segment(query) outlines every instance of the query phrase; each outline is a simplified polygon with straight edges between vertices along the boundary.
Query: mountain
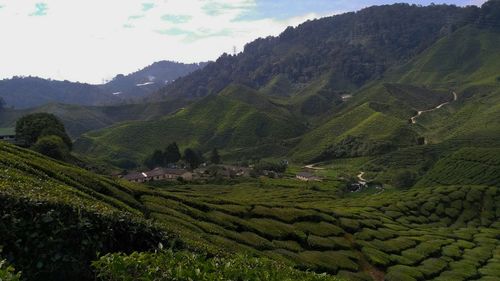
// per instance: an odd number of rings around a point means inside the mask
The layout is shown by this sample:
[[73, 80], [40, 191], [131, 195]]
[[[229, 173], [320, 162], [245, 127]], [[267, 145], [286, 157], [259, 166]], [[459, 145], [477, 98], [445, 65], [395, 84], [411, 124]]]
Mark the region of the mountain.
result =
[[[278, 37], [257, 40], [247, 45], [244, 52], [236, 56], [224, 55], [215, 62], [207, 65], [204, 69], [179, 79], [162, 90], [167, 98], [187, 97], [199, 100], [173, 118], [168, 117], [148, 122], [124, 124], [83, 136], [76, 144], [76, 151], [103, 159], [130, 157], [139, 162], [150, 152], [174, 140], [185, 146], [191, 146], [207, 151], [215, 147], [221, 150], [228, 159], [266, 158], [287, 157], [298, 163], [325, 160], [335, 157], [352, 157], [384, 154], [400, 148], [419, 145], [426, 140], [420, 131], [408, 122], [415, 112], [433, 108], [454, 98], [449, 88], [427, 87], [426, 83], [410, 83], [417, 78], [403, 79], [408, 72], [405, 68], [415, 70], [411, 65], [419, 61], [444, 40], [458, 36], [479, 20], [481, 13], [478, 8], [435, 5], [424, 7], [402, 4], [368, 8], [360, 11], [307, 22], [295, 28], [289, 28]], [[233, 107], [225, 105], [224, 98], [241, 96], [242, 92], [248, 97], [245, 102], [251, 109], [254, 123], [239, 121], [248, 111], [235, 115]], [[274, 128], [262, 137], [255, 125], [265, 128]], [[274, 106], [264, 112], [257, 107], [264, 102]], [[449, 51], [450, 60], [456, 59], [456, 54]], [[493, 45], [487, 45], [488, 52], [494, 53]], [[279, 133], [283, 127], [289, 134]], [[135, 143], [129, 140], [141, 139]], [[210, 126], [203, 125], [209, 120]]]
[[168, 61], [158, 61], [136, 72], [126, 75], [119, 74], [110, 81], [100, 87], [108, 93], [113, 93], [121, 98], [128, 99], [135, 99], [145, 97], [179, 78], [203, 68], [208, 63], [199, 63], [187, 64]]
[[108, 104], [118, 101], [111, 93], [104, 93], [98, 86], [82, 83], [78, 83], [66, 81], [61, 81], [49, 80], [36, 77], [14, 77], [11, 79], [5, 79], [0, 81], [0, 97], [4, 99], [7, 106], [11, 106], [17, 108], [25, 108], [34, 107], [53, 102], [58, 102], [70, 104], [93, 105]]
[[[366, 8], [360, 11], [309, 21], [302, 24], [295, 28], [289, 27], [279, 36], [258, 39], [246, 45], [243, 52], [235, 56], [224, 54], [216, 62], [208, 64], [203, 70], [178, 80], [164, 88], [155, 98], [160, 99], [164, 96], [198, 98], [213, 93], [217, 93], [232, 83], [236, 83], [259, 89], [271, 83], [276, 76], [286, 78], [292, 86], [300, 87], [322, 76], [326, 76], [331, 91], [354, 91], [368, 82], [381, 77], [385, 70], [408, 60], [431, 45], [438, 39], [477, 18], [478, 7], [459, 8], [455, 6], [433, 5], [424, 7], [405, 4], [390, 5]], [[287, 93], [292, 95], [293, 90]]]
[[95, 85], [65, 81], [48, 80], [36, 77], [14, 77], [11, 79], [5, 79], [0, 81], [0, 97], [4, 99], [7, 106], [22, 109], [40, 106], [49, 103], [59, 103], [90, 106], [117, 104], [126, 101], [131, 101], [143, 98], [151, 94], [161, 88], [166, 84], [173, 81], [178, 78], [199, 69], [203, 68], [206, 63], [194, 64], [188, 64], [166, 61], [160, 61], [136, 72], [126, 75], [118, 75], [106, 84], [99, 85]]

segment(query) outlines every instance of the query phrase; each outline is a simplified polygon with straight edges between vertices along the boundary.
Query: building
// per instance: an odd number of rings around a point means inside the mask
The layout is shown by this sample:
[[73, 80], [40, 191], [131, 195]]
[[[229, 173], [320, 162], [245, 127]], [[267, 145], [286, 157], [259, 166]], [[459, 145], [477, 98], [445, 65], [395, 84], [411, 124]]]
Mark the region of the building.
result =
[[15, 144], [16, 142], [16, 136], [15, 129], [13, 128], [0, 128], [0, 141], [4, 141]]
[[185, 180], [192, 180], [192, 173], [186, 170], [182, 169], [160, 168], [156, 168], [144, 174], [148, 175], [147, 176], [149, 180], [176, 180], [179, 178], [181, 178]]
[[136, 182], [141, 183], [147, 181], [147, 175], [144, 173], [131, 173], [121, 177], [124, 179], [132, 182]]
[[182, 169], [155, 168], [153, 170], [145, 172], [141, 172], [131, 173], [124, 176], [122, 178], [132, 182], [136, 182], [140, 183], [149, 181], [168, 180], [177, 180], [179, 177], [187, 181], [192, 180], [193, 176], [192, 173], [186, 170]]
[[304, 181], [320, 181], [323, 180], [319, 177], [311, 173], [307, 172], [301, 172], [296, 175], [297, 180], [298, 179]]

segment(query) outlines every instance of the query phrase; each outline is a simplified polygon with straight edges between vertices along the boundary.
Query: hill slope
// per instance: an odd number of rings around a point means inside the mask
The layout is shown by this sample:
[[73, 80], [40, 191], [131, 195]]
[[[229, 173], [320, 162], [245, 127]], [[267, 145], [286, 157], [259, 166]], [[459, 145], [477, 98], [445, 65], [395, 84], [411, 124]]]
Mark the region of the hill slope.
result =
[[[245, 51], [237, 56], [222, 56], [217, 62], [209, 64], [202, 70], [187, 76], [166, 87], [164, 91], [167, 97], [208, 98], [187, 109], [184, 115], [180, 114], [168, 124], [163, 121], [126, 124], [86, 136], [76, 144], [77, 151], [101, 158], [132, 157], [136, 162], [154, 149], [161, 148], [166, 141], [175, 140], [184, 145], [196, 146], [205, 151], [214, 147], [225, 149], [229, 157], [237, 159], [244, 156], [269, 157], [284, 155], [293, 148], [289, 154], [295, 161], [310, 161], [320, 157], [323, 152], [340, 143], [350, 142], [349, 137], [355, 137], [355, 146], [366, 146], [352, 156], [387, 152], [396, 148], [419, 144], [420, 140], [419, 132], [408, 126], [408, 120], [416, 111], [436, 106], [452, 97], [450, 91], [435, 90], [408, 83], [383, 84], [372, 82], [378, 86], [351, 100], [342, 100], [343, 96], [380, 77], [386, 69], [409, 60], [439, 39], [478, 17], [478, 9], [471, 7], [436, 6], [422, 7], [398, 4], [389, 6], [373, 7], [357, 12], [307, 22], [294, 29], [290, 28], [278, 37], [257, 40], [247, 45]], [[224, 100], [230, 84], [235, 83], [252, 87], [256, 99], [268, 98], [269, 102], [280, 107], [275, 114], [265, 114], [254, 118], [253, 124], [247, 120], [240, 124], [225, 119], [239, 119]], [[263, 117], [265, 126], [277, 132], [269, 142], [279, 145], [261, 147], [266, 141], [266, 133], [257, 133], [256, 120]], [[148, 146], [130, 141], [140, 135]], [[220, 124], [203, 125], [203, 119]], [[311, 133], [298, 138], [307, 128]], [[422, 26], [426, 26], [426, 35], [421, 34]], [[219, 99], [221, 103], [220, 108], [213, 102]], [[290, 133], [281, 133], [285, 127]], [[105, 152], [104, 147], [110, 148], [111, 152]], [[403, 34], [411, 34], [411, 40]], [[207, 115], [199, 119], [199, 113]], [[231, 136], [222, 137], [232, 131]], [[247, 109], [241, 114], [249, 114]], [[198, 130], [199, 125], [206, 129]]]
[[219, 148], [235, 157], [259, 157], [274, 155], [282, 155], [287, 151], [286, 144], [280, 141], [300, 135], [305, 127], [286, 107], [274, 104], [266, 97], [244, 86], [231, 85], [218, 95], [209, 96], [172, 116], [168, 116], [155, 120], [124, 123], [104, 130], [86, 134], [75, 143], [75, 150], [88, 156], [93, 156], [102, 160], [122, 158], [141, 161], [156, 148], [161, 148], [170, 142], [175, 141], [184, 147], [188, 146], [207, 151], [213, 148]]
[[64, 124], [69, 135], [74, 139], [87, 132], [104, 128], [120, 122], [138, 120], [148, 120], [154, 118], [158, 118], [169, 114], [179, 109], [188, 104], [188, 101], [178, 99], [176, 100], [153, 103], [126, 104], [111, 106], [86, 106], [62, 104], [55, 104], [53, 103], [33, 108], [25, 109], [8, 109], [0, 110], [0, 128], [4, 128], [15, 127], [16, 121], [21, 117], [28, 114], [40, 112], [50, 113], [56, 115]]
[[208, 64], [202, 71], [187, 76], [167, 86], [160, 95], [173, 97], [196, 98], [219, 92], [231, 83], [238, 83], [257, 89], [264, 87], [277, 76], [283, 76], [294, 85], [300, 86], [326, 74], [334, 91], [349, 91], [357, 89], [368, 82], [380, 77], [385, 70], [409, 59], [431, 45], [439, 38], [447, 34], [454, 29], [469, 22], [477, 16], [478, 11], [476, 7], [459, 8], [455, 6], [436, 5], [424, 7], [405, 4], [396, 4], [368, 8], [355, 12], [306, 22], [295, 28], [289, 27], [280, 36], [259, 39], [246, 45], [243, 53], [236, 56], [223, 55], [216, 62]]
[[[143, 186], [113, 181], [65, 164], [50, 160], [38, 154], [0, 143], [0, 168], [4, 171], [0, 176], [0, 209], [7, 227], [0, 229], [0, 241], [5, 241], [4, 250], [11, 262], [32, 280], [66, 278], [85, 279], [85, 275], [75, 276], [75, 267], [85, 273], [86, 261], [95, 256], [95, 248], [104, 251], [125, 251], [146, 249], [155, 242], [166, 238], [158, 234], [163, 230], [173, 234], [191, 247], [201, 247], [213, 252], [243, 252], [288, 262], [303, 269], [336, 274], [350, 280], [494, 280], [499, 273], [497, 268], [500, 230], [500, 192], [497, 186], [468, 186], [462, 185], [422, 187], [406, 191], [387, 191], [379, 194], [340, 199], [334, 182], [329, 183], [327, 189], [310, 188], [307, 184], [290, 185], [283, 179], [248, 182], [231, 186], [167, 186], [153, 189]], [[158, 228], [148, 228], [142, 216], [154, 219]], [[62, 236], [66, 242], [69, 234], [79, 243], [62, 244]], [[62, 262], [57, 257], [60, 249], [65, 249]], [[65, 260], [66, 255], [76, 255], [77, 259]], [[80, 245], [85, 245], [86, 251], [78, 252]], [[129, 241], [144, 242], [139, 246]]]

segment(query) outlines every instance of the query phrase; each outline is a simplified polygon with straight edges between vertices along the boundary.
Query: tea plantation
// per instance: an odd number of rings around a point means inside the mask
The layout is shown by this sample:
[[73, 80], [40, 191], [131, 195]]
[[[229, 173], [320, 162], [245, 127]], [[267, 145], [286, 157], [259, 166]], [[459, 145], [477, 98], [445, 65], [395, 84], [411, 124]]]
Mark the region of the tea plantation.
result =
[[[252, 180], [232, 185], [171, 185], [151, 187], [115, 181], [7, 144], [0, 144], [0, 186], [1, 212], [0, 239], [3, 249], [2, 256], [29, 280], [93, 280], [97, 274], [101, 280], [134, 280], [134, 274], [152, 277], [144, 280], [159, 280], [154, 276], [163, 276], [165, 280], [234, 280], [236, 268], [246, 268], [245, 280], [334, 280], [332, 275], [345, 280], [496, 280], [500, 274], [500, 191], [493, 181], [490, 186], [469, 182], [441, 182], [405, 190], [390, 189], [378, 194], [366, 194], [361, 198], [341, 197], [336, 183], [327, 181], [318, 187], [286, 180]], [[154, 252], [159, 243], [173, 250]], [[458, 152], [451, 157], [462, 157], [465, 153]], [[175, 271], [168, 264], [184, 268]], [[305, 273], [291, 268], [323, 274]], [[265, 271], [270, 275], [260, 276]]]

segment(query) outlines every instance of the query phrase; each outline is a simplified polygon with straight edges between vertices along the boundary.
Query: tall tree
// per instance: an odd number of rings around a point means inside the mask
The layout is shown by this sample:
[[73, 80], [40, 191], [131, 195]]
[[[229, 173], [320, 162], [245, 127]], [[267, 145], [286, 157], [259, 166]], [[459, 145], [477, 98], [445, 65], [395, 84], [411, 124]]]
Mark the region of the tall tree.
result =
[[179, 161], [181, 157], [181, 154], [178, 145], [174, 142], [173, 142], [166, 147], [164, 154], [164, 161], [166, 165], [168, 164], [175, 163]]
[[184, 152], [184, 158], [189, 165], [190, 165], [191, 169], [195, 169], [198, 168], [201, 163], [202, 159], [199, 153], [194, 150], [190, 148], [186, 148]]
[[0, 98], [0, 111], [3, 110], [6, 104], [3, 98], [1, 96]]
[[164, 165], [164, 156], [162, 151], [160, 150], [155, 150], [152, 155], [147, 158], [144, 163], [148, 168], [152, 169], [156, 167], [159, 167]]
[[218, 152], [217, 148], [214, 148], [211, 153], [210, 158], [210, 162], [213, 164], [220, 164], [221, 162], [221, 158]]
[[17, 138], [25, 142], [26, 145], [29, 146], [33, 145], [41, 136], [45, 136], [54, 135], [59, 136], [65, 143], [71, 149], [71, 140], [67, 134], [65, 128], [63, 124], [55, 115], [47, 113], [35, 113], [21, 117], [16, 123], [16, 132]]

